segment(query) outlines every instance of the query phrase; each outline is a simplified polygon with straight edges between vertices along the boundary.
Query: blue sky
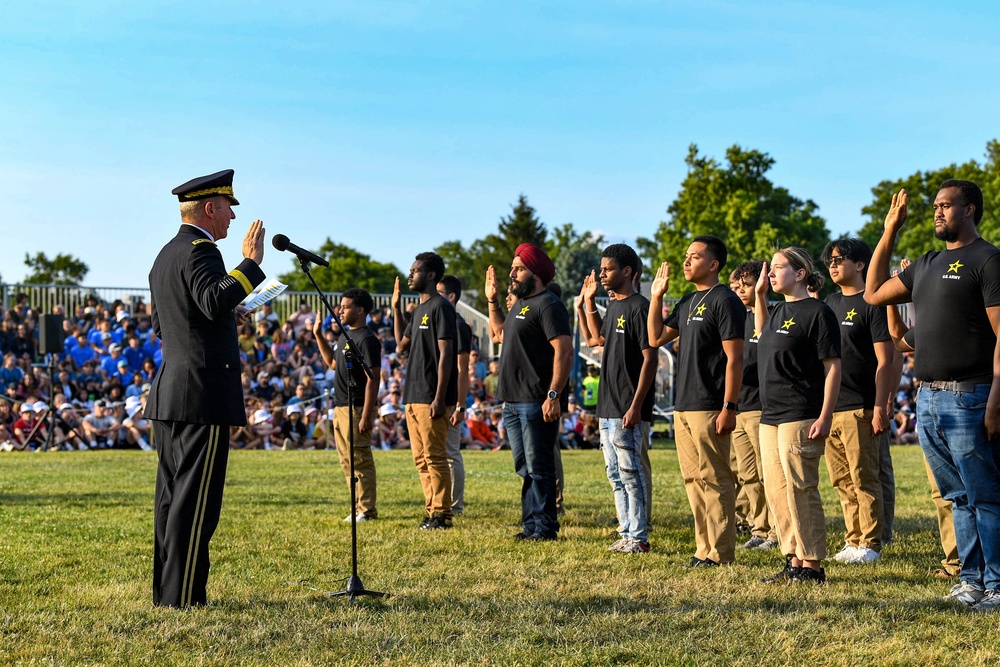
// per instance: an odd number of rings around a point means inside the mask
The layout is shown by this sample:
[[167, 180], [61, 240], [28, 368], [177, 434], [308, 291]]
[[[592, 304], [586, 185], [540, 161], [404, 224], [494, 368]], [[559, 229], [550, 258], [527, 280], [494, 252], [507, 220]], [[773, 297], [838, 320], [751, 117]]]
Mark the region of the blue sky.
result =
[[[327, 236], [406, 270], [414, 254], [455, 238], [468, 243], [489, 233], [522, 192], [550, 228], [568, 222], [619, 240], [652, 235], [683, 180], [689, 143], [718, 158], [734, 143], [768, 152], [777, 162], [769, 177], [802, 199], [814, 199], [834, 234], [857, 230], [873, 184], [915, 172], [982, 157], [987, 141], [998, 136], [1000, 3], [965, 3], [961, 9], [940, 3], [635, 2], [58, 2], [42, 1], [5, 5], [0, 30], [0, 206], [5, 242], [0, 245], [0, 275], [8, 282], [25, 277], [24, 253], [70, 253], [90, 264], [89, 285], [143, 286], [156, 251], [176, 230], [178, 215], [171, 188], [195, 176], [234, 167], [239, 216], [221, 247], [230, 265], [240, 260], [239, 240], [253, 217], [307, 249], [318, 247]], [[271, 276], [296, 267], [267, 243], [263, 268]]]

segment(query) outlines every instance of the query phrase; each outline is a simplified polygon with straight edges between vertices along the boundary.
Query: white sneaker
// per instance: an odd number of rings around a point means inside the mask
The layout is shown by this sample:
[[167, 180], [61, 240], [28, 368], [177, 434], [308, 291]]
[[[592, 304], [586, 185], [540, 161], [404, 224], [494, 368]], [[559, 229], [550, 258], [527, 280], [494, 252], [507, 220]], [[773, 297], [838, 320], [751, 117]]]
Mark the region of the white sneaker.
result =
[[81, 451], [85, 451], [90, 449], [90, 448], [85, 442], [81, 441], [78, 446], [78, 450]]
[[843, 563], [849, 562], [853, 558], [854, 558], [860, 549], [846, 543], [842, 550], [831, 558], [834, 562]]
[[967, 582], [960, 582], [952, 587], [950, 591], [943, 599], [947, 601], [957, 602], [970, 607], [976, 605], [982, 601], [985, 596], [985, 591], [980, 585]]
[[0, 451], [10, 452], [14, 450], [14, 449], [13, 445], [9, 442], [2, 442], [4, 443], [0, 443]]
[[983, 598], [976, 604], [972, 606], [972, 611], [977, 612], [995, 612], [1000, 610], [1000, 590], [996, 589], [991, 589], [986, 591]]
[[868, 547], [857, 547], [853, 556], [842, 562], [849, 564], [863, 564], [875, 562], [880, 559], [880, 553]]

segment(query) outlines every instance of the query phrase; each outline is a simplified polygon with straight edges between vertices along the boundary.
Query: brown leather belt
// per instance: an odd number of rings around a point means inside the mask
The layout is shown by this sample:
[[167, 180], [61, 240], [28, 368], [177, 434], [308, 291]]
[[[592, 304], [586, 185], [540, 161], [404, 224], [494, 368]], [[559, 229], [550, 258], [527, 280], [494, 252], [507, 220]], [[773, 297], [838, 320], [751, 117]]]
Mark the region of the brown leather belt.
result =
[[992, 376], [963, 381], [927, 381], [921, 382], [921, 387], [926, 387], [932, 390], [942, 390], [954, 392], [975, 392], [977, 385], [992, 384]]

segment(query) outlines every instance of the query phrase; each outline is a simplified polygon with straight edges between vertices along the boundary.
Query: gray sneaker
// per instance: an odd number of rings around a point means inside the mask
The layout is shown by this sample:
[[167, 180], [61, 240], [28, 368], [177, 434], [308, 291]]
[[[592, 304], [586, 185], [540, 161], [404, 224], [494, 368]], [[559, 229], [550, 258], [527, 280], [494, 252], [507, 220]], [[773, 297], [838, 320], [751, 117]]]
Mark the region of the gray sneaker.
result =
[[777, 548], [780, 544], [775, 540], [764, 540], [761, 544], [753, 548], [756, 550], [769, 550]]
[[969, 582], [960, 582], [952, 587], [950, 591], [943, 599], [947, 601], [957, 602], [966, 606], [971, 607], [981, 602], [984, 598], [986, 594], [981, 585]]
[[756, 549], [767, 540], [757, 536], [752, 536], [747, 542], [737, 546], [736, 549]]
[[972, 611], [977, 612], [993, 612], [1000, 611], [1000, 589], [988, 589], [985, 593], [981, 600], [972, 606]]

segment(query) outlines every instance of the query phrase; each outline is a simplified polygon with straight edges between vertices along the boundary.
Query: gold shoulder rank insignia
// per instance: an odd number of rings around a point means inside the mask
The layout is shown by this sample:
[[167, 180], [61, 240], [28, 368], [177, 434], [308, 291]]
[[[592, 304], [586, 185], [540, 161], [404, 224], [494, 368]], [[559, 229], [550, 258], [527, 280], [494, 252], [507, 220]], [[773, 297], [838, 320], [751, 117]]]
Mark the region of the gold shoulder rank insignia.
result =
[[204, 238], [200, 239], [197, 239], [193, 241], [192, 240], [192, 245], [196, 246], [202, 243], [208, 243], [212, 245], [216, 245], [214, 242], [208, 239], [202, 239]]

